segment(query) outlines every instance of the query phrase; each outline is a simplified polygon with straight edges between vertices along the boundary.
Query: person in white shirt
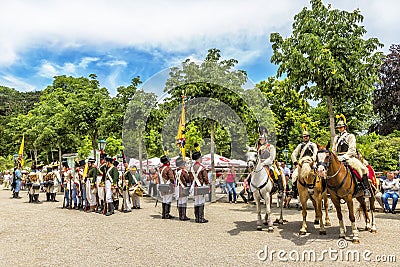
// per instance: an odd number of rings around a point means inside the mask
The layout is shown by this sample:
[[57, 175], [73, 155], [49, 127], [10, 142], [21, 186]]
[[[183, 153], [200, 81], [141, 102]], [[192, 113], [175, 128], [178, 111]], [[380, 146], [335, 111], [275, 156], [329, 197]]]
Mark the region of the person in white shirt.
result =
[[[391, 171], [387, 173], [387, 179], [383, 181], [382, 186], [382, 190], [383, 188], [384, 192], [382, 196], [382, 200], [384, 204], [385, 208], [385, 213], [389, 213], [390, 212], [394, 214], [395, 214], [395, 210], [396, 206], [399, 196], [399, 187], [400, 189], [399, 181], [398, 179], [394, 179], [394, 173], [395, 172]], [[390, 207], [388, 203], [388, 198], [392, 198], [393, 202], [392, 205], [392, 209], [390, 209]]]

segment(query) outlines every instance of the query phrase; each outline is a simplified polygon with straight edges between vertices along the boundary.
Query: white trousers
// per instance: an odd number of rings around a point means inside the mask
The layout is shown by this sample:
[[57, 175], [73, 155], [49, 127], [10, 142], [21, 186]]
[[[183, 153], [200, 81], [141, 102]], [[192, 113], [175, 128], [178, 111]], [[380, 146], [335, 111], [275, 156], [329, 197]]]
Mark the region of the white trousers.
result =
[[181, 207], [186, 207], [187, 205], [188, 197], [179, 197], [178, 200], [178, 206]]
[[126, 210], [131, 210], [132, 205], [130, 199], [129, 195], [129, 191], [128, 190], [124, 190], [126, 191], [123, 191], [122, 196], [123, 194], [123, 209]]
[[106, 199], [106, 203], [113, 203], [112, 195], [111, 182], [108, 180], [106, 180], [105, 183], [105, 189]]
[[200, 206], [204, 204], [205, 202], [205, 195], [197, 195], [199, 196], [194, 196], [194, 205], [196, 206]]
[[172, 202], [173, 194], [170, 194], [162, 196], [162, 203], [166, 203], [168, 204]]

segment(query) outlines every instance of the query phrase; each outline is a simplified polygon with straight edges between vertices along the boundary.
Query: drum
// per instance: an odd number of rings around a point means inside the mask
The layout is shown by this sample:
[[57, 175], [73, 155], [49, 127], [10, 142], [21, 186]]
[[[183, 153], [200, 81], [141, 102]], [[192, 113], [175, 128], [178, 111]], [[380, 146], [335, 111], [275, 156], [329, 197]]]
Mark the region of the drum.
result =
[[194, 187], [194, 194], [195, 196], [200, 195], [204, 195], [209, 193], [209, 186], [197, 186], [199, 187]]
[[173, 193], [173, 188], [172, 184], [159, 184], [158, 187], [158, 191], [159, 189], [160, 193], [164, 194], [168, 194]]
[[32, 187], [32, 189], [37, 190], [41, 189], [40, 188], [40, 185], [38, 184], [33, 184]]
[[189, 196], [190, 191], [190, 187], [181, 187], [180, 185], [179, 190], [179, 197], [185, 197]]

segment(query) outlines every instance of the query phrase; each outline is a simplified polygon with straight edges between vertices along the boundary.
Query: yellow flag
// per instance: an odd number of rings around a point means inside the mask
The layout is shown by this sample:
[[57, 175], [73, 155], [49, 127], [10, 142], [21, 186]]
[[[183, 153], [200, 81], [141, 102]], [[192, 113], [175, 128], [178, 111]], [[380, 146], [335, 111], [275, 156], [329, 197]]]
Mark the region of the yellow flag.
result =
[[18, 155], [21, 156], [22, 159], [24, 147], [24, 137], [23, 135], [22, 141], [20, 146]]
[[88, 160], [86, 160], [86, 162], [83, 174], [83, 178], [84, 180], [87, 176], [88, 172]]
[[186, 138], [185, 133], [185, 114], [184, 95], [182, 95], [182, 110], [179, 122], [178, 131], [176, 139], [177, 139], [177, 144], [180, 149], [182, 157], [185, 158], [186, 154], [185, 149]]

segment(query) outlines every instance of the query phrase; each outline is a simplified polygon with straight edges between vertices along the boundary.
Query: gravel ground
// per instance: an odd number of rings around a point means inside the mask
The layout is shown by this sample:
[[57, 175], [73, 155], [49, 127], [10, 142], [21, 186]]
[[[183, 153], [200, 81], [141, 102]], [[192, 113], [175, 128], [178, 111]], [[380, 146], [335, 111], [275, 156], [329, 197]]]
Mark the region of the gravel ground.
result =
[[[310, 206], [308, 218], [308, 234], [299, 238], [298, 234], [301, 224], [301, 213], [293, 208], [284, 210], [284, 216], [288, 223], [276, 226], [273, 233], [256, 231], [256, 210], [254, 204], [228, 204], [224, 196], [216, 203], [206, 205], [205, 216], [210, 222], [205, 224], [194, 223], [193, 207], [188, 209], [188, 215], [192, 221], [161, 220], [161, 202], [156, 208], [154, 199], [146, 197], [142, 198], [142, 209], [126, 213], [117, 212], [109, 217], [93, 213], [61, 209], [62, 203], [44, 202], [37, 204], [27, 203], [27, 195], [23, 191], [20, 199], [12, 199], [10, 190], [0, 190], [0, 266], [179, 266], [256, 266], [261, 265], [286, 266], [353, 266], [358, 263], [346, 260], [346, 253], [357, 250], [360, 255], [360, 263], [370, 266], [400, 266], [396, 263], [379, 263], [375, 261], [376, 256], [396, 255], [396, 261], [400, 263], [400, 249], [398, 238], [400, 233], [399, 214], [390, 214], [376, 213], [378, 233], [374, 234], [364, 231], [360, 232], [360, 244], [356, 245], [349, 242], [347, 248], [340, 250], [338, 246], [338, 221], [334, 210], [329, 213], [333, 226], [327, 228], [327, 236], [318, 235], [318, 226], [313, 226], [314, 212]], [[273, 262], [269, 259], [261, 260], [266, 254], [258, 252], [268, 247], [268, 256], [274, 251], [283, 250], [282, 258], [287, 258], [287, 262], [279, 261], [277, 253], [273, 254]], [[302, 255], [306, 250], [315, 251], [317, 260], [301, 261]], [[370, 256], [372, 262], [363, 261], [363, 253], [373, 252]], [[274, 203], [273, 208], [273, 219], [277, 219], [279, 211]], [[348, 215], [344, 214], [348, 236], [350, 233]], [[327, 250], [324, 260], [317, 262], [323, 251]], [[299, 254], [300, 261], [295, 262], [296, 250]], [[171, 213], [176, 216], [178, 211], [174, 207]], [[358, 226], [363, 227], [364, 223], [358, 220]], [[40, 194], [40, 200], [45, 199], [45, 194]], [[62, 201], [62, 196], [58, 194], [57, 199]], [[330, 259], [329, 249], [332, 253]], [[339, 251], [336, 255], [334, 250]]]

